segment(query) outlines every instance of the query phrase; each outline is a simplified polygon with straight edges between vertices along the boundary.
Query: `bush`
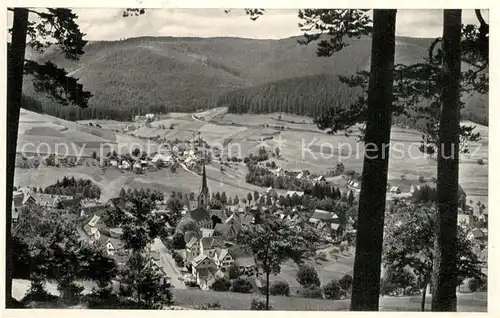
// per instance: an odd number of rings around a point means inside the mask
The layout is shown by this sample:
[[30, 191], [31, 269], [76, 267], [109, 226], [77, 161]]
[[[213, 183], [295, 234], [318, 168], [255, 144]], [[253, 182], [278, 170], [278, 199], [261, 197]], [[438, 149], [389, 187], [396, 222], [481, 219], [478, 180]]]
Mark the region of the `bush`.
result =
[[185, 248], [186, 243], [184, 239], [184, 235], [182, 233], [178, 232], [174, 234], [172, 240], [172, 247], [175, 249], [181, 249]]
[[253, 289], [253, 287], [251, 283], [247, 280], [240, 278], [236, 278], [232, 283], [232, 285], [230, 289], [231, 292], [246, 293], [251, 293]]
[[471, 292], [482, 291], [487, 291], [487, 278], [485, 277], [483, 278], [473, 278], [468, 281], [468, 287]]
[[477, 164], [480, 165], [484, 165], [484, 160], [481, 158], [477, 160]]
[[316, 270], [315, 271], [314, 267], [307, 265], [305, 265], [300, 267], [296, 277], [297, 280], [301, 286], [308, 286], [312, 285], [316, 286], [320, 286], [320, 280]]
[[418, 179], [420, 183], [425, 183], [426, 181], [424, 176], [419, 176], [419, 179]]
[[276, 295], [289, 296], [290, 292], [289, 284], [287, 282], [283, 281], [279, 281], [272, 284], [271, 285], [270, 290], [270, 294], [272, 295]]
[[238, 267], [234, 265], [233, 265], [229, 268], [228, 273], [229, 279], [236, 279], [240, 277], [240, 275], [241, 275]]
[[398, 296], [401, 295], [405, 296], [409, 293], [413, 293], [417, 284], [415, 275], [405, 268], [404, 269], [392, 268], [388, 268], [386, 273], [381, 282], [380, 293], [382, 295]]
[[226, 278], [217, 278], [213, 283], [210, 288], [215, 291], [229, 291], [231, 287], [231, 282]]
[[197, 283], [196, 281], [192, 280], [187, 280], [186, 282], [185, 280], [185, 285], [188, 287], [198, 288], [200, 287]]
[[322, 291], [320, 287], [315, 285], [309, 285], [311, 286], [304, 287], [299, 290], [299, 296], [306, 298], [309, 298], [322, 299], [323, 297]]
[[342, 289], [346, 291], [347, 291], [351, 288], [352, 284], [353, 278], [351, 275], [345, 274], [339, 281], [339, 283]]
[[345, 295], [345, 291], [342, 288], [339, 282], [335, 280], [333, 280], [326, 285], [325, 285], [323, 289], [325, 296], [326, 299], [337, 300], [341, 299], [341, 297]]
[[[267, 310], [266, 305], [266, 301], [265, 299], [255, 298], [253, 300], [252, 298], [250, 309], [253, 310]], [[270, 304], [269, 306], [269, 310], [272, 308]]]

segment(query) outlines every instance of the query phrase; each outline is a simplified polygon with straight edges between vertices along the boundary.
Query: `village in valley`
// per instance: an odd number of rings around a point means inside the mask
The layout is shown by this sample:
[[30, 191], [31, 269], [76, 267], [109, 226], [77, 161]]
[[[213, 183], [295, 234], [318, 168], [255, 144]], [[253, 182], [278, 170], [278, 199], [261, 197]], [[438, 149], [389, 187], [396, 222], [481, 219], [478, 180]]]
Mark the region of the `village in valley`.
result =
[[[33, 165], [55, 169], [67, 169], [68, 175], [46, 187], [16, 187], [13, 197], [12, 212], [13, 228], [28, 209], [39, 208], [51, 211], [72, 222], [81, 241], [103, 247], [107, 255], [116, 261], [118, 266], [126, 266], [131, 251], [123, 240], [124, 228], [129, 216], [135, 213], [134, 199], [149, 200], [151, 209], [148, 213], [158, 218], [160, 227], [159, 235], [148, 244], [145, 254], [150, 263], [159, 274], [166, 286], [179, 292], [200, 289], [209, 293], [222, 281], [232, 282], [225, 290], [247, 293], [260, 292], [265, 284], [265, 274], [251, 249], [238, 241], [242, 229], [263, 229], [267, 221], [279, 222], [289, 227], [297, 227], [302, 231], [314, 230], [320, 239], [312, 245], [306, 264], [315, 268], [322, 281], [351, 280], [356, 230], [357, 202], [362, 182], [361, 175], [339, 161], [333, 168], [322, 173], [296, 169], [291, 171], [278, 166], [283, 159], [279, 148], [254, 147], [257, 153], [241, 158], [224, 153], [219, 149], [212, 149], [199, 132], [191, 138], [184, 141], [155, 138], [156, 143], [165, 143], [162, 153], [148, 154], [135, 149], [130, 154], [111, 151], [102, 159], [93, 151], [88, 158], [80, 159], [52, 155], [46, 158], [22, 158], [18, 160], [22, 170]], [[105, 173], [115, 171], [132, 177], [162, 174], [176, 175], [178, 170], [192, 173], [199, 184], [190, 192], [174, 191], [170, 193], [148, 188], [121, 188], [118, 195], [101, 200], [101, 189], [91, 181], [73, 178], [69, 172], [77, 166], [93, 166]], [[477, 245], [482, 257], [486, 257], [488, 212], [484, 204], [473, 204], [462, 189], [458, 222], [470, 242]], [[416, 200], [426, 201], [434, 190], [423, 177], [410, 181], [403, 177], [388, 186], [386, 214], [397, 213], [398, 206]], [[257, 184], [260, 190], [250, 191], [245, 195], [231, 195], [230, 186], [227, 193], [209, 189], [207, 167], [219, 167], [211, 170], [223, 175], [231, 170], [247, 168], [244, 182]], [[302, 287], [294, 280], [300, 268], [291, 261], [285, 261], [281, 272], [271, 275], [272, 284], [286, 284], [290, 290], [286, 294], [301, 297]], [[136, 127], [155, 125], [155, 115], [136, 118]], [[334, 298], [341, 299], [348, 297], [348, 287]], [[243, 288], [233, 282], [241, 280], [249, 285]], [[165, 183], [173, 182], [171, 177], [166, 177]]]
[[[372, 44], [371, 31], [333, 46], [338, 51], [325, 54], [323, 44], [307, 44], [316, 36], [285, 35], [270, 39], [219, 36], [188, 37], [138, 31], [124, 40], [126, 30], [110, 39], [99, 33], [87, 43], [71, 9], [48, 9], [41, 22], [29, 22], [27, 9], [15, 7], [12, 14], [25, 14], [26, 30], [18, 45], [30, 36], [19, 76], [24, 82], [16, 103], [18, 114], [17, 139], [9, 143], [8, 188], [8, 282], [12, 281], [10, 308], [28, 308], [220, 310], [259, 310], [340, 311], [345, 310], [424, 311], [439, 308], [440, 285], [456, 296], [454, 311], [487, 311], [488, 271], [488, 68], [473, 72], [464, 68], [461, 117], [456, 125], [460, 142], [457, 160], [444, 163], [457, 166], [456, 174], [437, 173], [438, 162], [443, 165], [438, 140], [440, 112], [426, 109], [442, 106], [440, 85], [429, 82], [428, 72], [439, 83], [441, 62], [432, 64], [427, 58], [437, 42], [433, 39], [395, 34], [395, 70], [400, 75], [394, 82], [393, 108], [371, 128], [372, 140], [384, 135], [383, 149], [370, 150], [367, 135], [368, 86]], [[293, 22], [293, 34], [298, 34], [294, 20], [323, 21], [309, 27], [329, 30], [332, 42], [344, 38], [322, 25], [355, 18], [353, 29], [372, 22], [365, 9], [263, 11], [244, 9], [241, 19], [255, 21], [259, 15], [272, 18], [286, 13]], [[159, 26], [167, 15], [186, 15], [201, 22], [230, 17], [231, 10], [116, 9], [109, 21], [155, 21]], [[39, 42], [49, 33], [43, 19], [70, 29], [53, 37], [77, 36], [82, 46], [62, 38], [57, 41], [67, 56], [54, 54], [56, 44]], [[444, 261], [457, 265], [452, 288], [433, 274], [452, 268], [436, 263], [447, 243], [456, 247], [457, 254]], [[87, 28], [98, 9], [78, 9]], [[456, 240], [438, 241], [445, 233], [436, 223], [456, 234]], [[453, 196], [442, 191], [444, 177], [457, 190]], [[398, 18], [414, 19], [410, 10], [398, 10]], [[43, 72], [56, 72], [59, 79], [47, 82]], [[429, 67], [426, 72], [405, 74], [415, 67]], [[373, 151], [389, 158], [368, 158]], [[454, 217], [452, 223], [441, 216], [446, 212]], [[442, 202], [458, 205], [447, 211]], [[162, 29], [151, 22], [150, 29]], [[365, 291], [377, 287], [380, 293]]]

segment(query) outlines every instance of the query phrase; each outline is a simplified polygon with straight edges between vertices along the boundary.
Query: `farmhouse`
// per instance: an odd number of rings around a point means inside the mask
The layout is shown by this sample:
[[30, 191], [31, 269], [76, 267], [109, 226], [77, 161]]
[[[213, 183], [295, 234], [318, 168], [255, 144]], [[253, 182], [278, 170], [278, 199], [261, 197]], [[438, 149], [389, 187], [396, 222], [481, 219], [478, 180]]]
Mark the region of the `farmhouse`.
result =
[[123, 235], [123, 229], [121, 228], [109, 228], [108, 231], [111, 238], [121, 238]]
[[93, 200], [85, 199], [80, 201], [81, 212], [81, 216], [87, 215], [90, 214], [94, 214], [98, 212], [99, 210], [103, 208], [103, 204], [102, 206], [97, 200]]
[[327, 224], [335, 223], [339, 223], [339, 219], [337, 215], [333, 212], [323, 211], [325, 210], [316, 209], [313, 214], [309, 220], [309, 224], [310, 223], [314, 225], [319, 225], [321, 221]]
[[392, 186], [390, 189], [390, 193], [395, 194], [400, 194], [401, 192], [401, 191], [400, 187], [396, 186]]
[[302, 197], [304, 196], [304, 192], [298, 191], [287, 191], [285, 197], [289, 196], [292, 197], [294, 196], [292, 195], [297, 195], [298, 197]]
[[160, 160], [164, 163], [171, 163], [171, 162], [173, 159], [172, 155], [156, 154], [151, 160], [153, 164], [157, 164]]
[[74, 197], [70, 196], [58, 195], [50, 194], [32, 193], [28, 193], [30, 194], [25, 194], [23, 200], [22, 205], [36, 205], [54, 209], [59, 208], [63, 208], [63, 203], [74, 203]]
[[83, 229], [85, 233], [89, 236], [89, 241], [94, 241], [99, 240], [101, 236], [102, 236], [100, 232], [103, 230], [106, 230], [107, 227], [103, 220], [102, 220], [100, 216], [96, 215], [94, 215], [88, 223], [84, 225]]

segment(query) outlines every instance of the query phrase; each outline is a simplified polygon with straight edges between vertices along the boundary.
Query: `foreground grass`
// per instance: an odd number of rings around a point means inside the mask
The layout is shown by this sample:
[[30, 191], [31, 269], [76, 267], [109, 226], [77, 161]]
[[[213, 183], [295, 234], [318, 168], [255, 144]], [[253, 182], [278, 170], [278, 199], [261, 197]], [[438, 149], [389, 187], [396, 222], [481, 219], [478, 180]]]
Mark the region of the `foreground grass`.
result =
[[[220, 292], [196, 290], [187, 290], [173, 290], [174, 296], [174, 301], [176, 306], [194, 308], [199, 305], [208, 303], [219, 302], [223, 310], [250, 310], [251, 300], [257, 296], [254, 294], [246, 294], [227, 292]], [[276, 296], [270, 296], [270, 302], [273, 310], [306, 311], [345, 311], [349, 310], [349, 300], [338, 300], [336, 301], [330, 300], [310, 299], [294, 297]], [[264, 294], [257, 297], [265, 298]]]

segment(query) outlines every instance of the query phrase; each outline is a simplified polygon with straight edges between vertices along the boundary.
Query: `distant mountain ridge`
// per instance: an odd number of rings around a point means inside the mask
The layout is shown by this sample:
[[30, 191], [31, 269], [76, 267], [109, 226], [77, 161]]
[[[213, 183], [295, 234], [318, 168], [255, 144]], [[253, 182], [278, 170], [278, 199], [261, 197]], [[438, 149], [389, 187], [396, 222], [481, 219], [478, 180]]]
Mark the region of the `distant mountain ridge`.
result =
[[[117, 41], [95, 41], [88, 43], [80, 60], [76, 62], [65, 60], [59, 52], [49, 51], [36, 58], [40, 61], [52, 61], [65, 68], [83, 84], [85, 88], [94, 94], [89, 103], [89, 109], [81, 110], [74, 107], [64, 109], [34, 91], [27, 78], [26, 94], [42, 102], [35, 110], [72, 120], [96, 118], [129, 119], [134, 115], [149, 112], [190, 111], [214, 107], [221, 103], [221, 99], [235, 91], [263, 87], [268, 84], [294, 81], [303, 82], [305, 78], [320, 77], [315, 80], [352, 74], [369, 67], [371, 44], [370, 37], [348, 40], [349, 46], [330, 57], [316, 57], [316, 43], [301, 46], [297, 41], [303, 37], [295, 37], [277, 40], [264, 40], [229, 37], [200, 38], [172, 37], [140, 37]], [[413, 63], [422, 61], [432, 40], [423, 38], [397, 37], [396, 63]], [[309, 97], [313, 94], [321, 99], [321, 91], [304, 91], [298, 93]]]

